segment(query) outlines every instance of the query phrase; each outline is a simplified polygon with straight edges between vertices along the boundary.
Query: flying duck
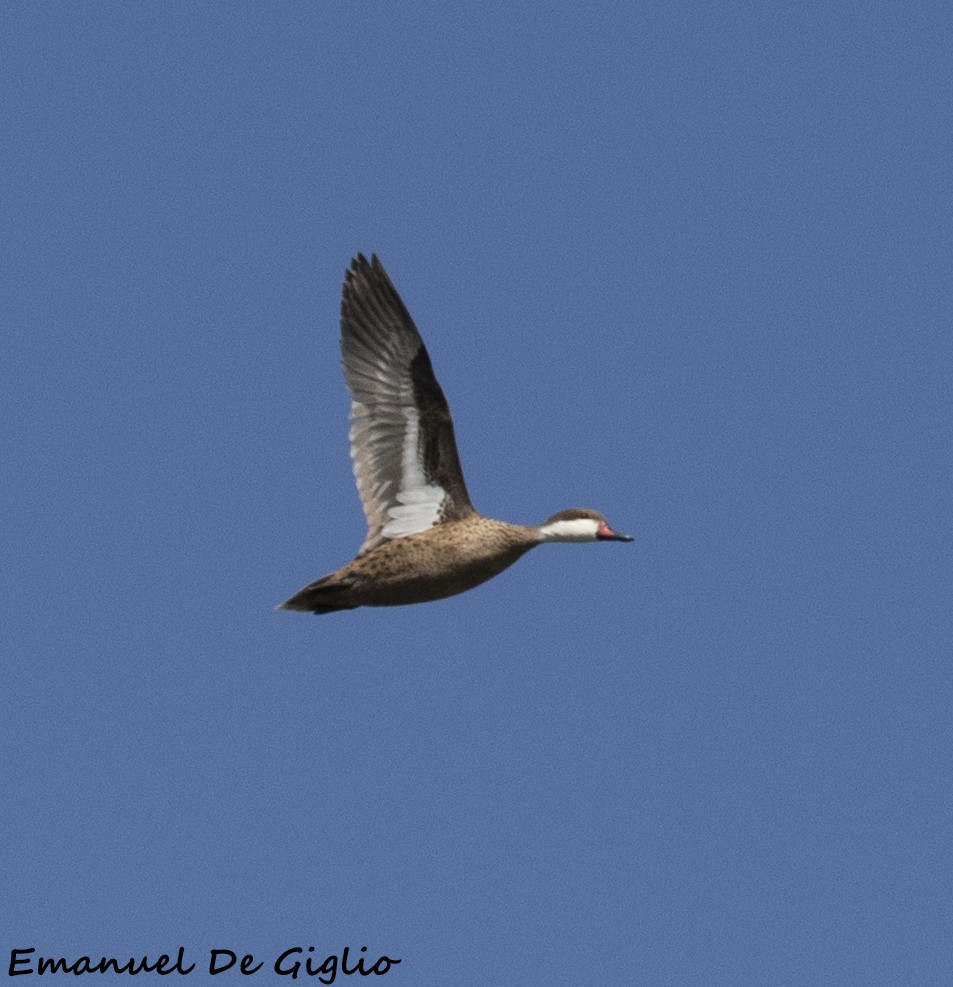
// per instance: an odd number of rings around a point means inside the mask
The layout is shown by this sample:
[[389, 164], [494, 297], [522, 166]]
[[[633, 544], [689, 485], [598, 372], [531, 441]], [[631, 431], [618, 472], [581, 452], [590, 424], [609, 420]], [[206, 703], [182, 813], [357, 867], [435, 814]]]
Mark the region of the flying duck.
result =
[[500, 573], [533, 547], [546, 542], [630, 541], [632, 537], [614, 532], [600, 513], [582, 508], [561, 511], [539, 525], [516, 525], [483, 517], [471, 505], [457, 452], [451, 415], [422, 339], [410, 315], [376, 255], [369, 261], [359, 253], [344, 276], [341, 322], [341, 346], [344, 375], [351, 397], [350, 449], [356, 483], [367, 520], [368, 533], [354, 561], [302, 588], [277, 608], [321, 614], [364, 606], [392, 606], [432, 601], [466, 591]]

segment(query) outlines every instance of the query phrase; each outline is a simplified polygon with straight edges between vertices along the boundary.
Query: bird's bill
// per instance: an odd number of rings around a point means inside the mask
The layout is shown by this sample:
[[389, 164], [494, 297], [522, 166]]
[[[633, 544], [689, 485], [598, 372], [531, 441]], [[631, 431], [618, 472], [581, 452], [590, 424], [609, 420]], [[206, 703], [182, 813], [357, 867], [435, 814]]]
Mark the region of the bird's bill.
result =
[[611, 529], [607, 524], [603, 523], [597, 531], [597, 539], [602, 540], [615, 540], [625, 542], [630, 542], [634, 540], [633, 536], [618, 533]]

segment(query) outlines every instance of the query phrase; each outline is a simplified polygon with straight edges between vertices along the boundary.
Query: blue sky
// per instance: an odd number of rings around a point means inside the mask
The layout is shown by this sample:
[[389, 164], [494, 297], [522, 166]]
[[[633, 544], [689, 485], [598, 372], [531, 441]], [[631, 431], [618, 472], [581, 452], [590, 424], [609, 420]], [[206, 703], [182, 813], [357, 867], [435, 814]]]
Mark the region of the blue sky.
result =
[[[267, 961], [251, 983], [282, 981], [266, 965], [289, 946], [402, 959], [381, 981], [389, 987], [502, 984], [947, 984], [953, 964], [953, 698], [951, 592], [953, 96], [947, 4], [827, 3], [365, 4], [6, 4], [0, 13], [4, 200], [0, 370], [3, 659], [0, 970], [15, 946], [50, 955], [155, 955], [184, 946], [201, 971], [210, 949], [229, 948]], [[597, 508], [635, 544], [546, 546], [473, 593], [425, 606], [312, 617], [272, 611], [293, 590], [351, 559], [365, 533], [350, 470], [337, 323], [342, 272], [356, 251], [378, 252], [418, 323], [452, 407], [471, 497], [484, 514], [530, 524], [570, 505]]]

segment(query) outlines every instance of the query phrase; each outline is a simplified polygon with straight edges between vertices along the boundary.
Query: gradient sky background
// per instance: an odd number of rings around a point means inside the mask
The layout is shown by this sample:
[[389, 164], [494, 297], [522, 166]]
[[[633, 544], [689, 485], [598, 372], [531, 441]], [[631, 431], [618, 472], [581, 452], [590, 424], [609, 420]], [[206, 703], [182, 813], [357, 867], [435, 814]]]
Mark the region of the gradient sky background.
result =
[[[0, 371], [3, 652], [0, 969], [14, 946], [76, 956], [232, 949], [269, 961], [289, 946], [400, 957], [385, 987], [566, 984], [835, 985], [949, 984], [953, 969], [953, 672], [951, 657], [953, 367], [953, 15], [944, 3], [695, 3], [5, 4], [0, 11], [3, 240]], [[294, 590], [352, 558], [365, 533], [350, 470], [337, 327], [342, 273], [356, 251], [379, 253], [419, 325], [453, 409], [470, 492], [483, 513], [527, 524], [577, 504], [600, 510], [636, 543], [546, 547], [470, 594], [420, 607], [309, 617], [271, 609]]]

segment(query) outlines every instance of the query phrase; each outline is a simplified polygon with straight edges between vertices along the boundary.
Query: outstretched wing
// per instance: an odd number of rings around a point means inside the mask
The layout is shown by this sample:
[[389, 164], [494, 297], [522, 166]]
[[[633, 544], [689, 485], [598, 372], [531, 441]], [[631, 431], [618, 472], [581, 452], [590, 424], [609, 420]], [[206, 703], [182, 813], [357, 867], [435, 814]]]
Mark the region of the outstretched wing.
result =
[[375, 254], [369, 262], [359, 253], [346, 273], [342, 296], [341, 347], [345, 379], [352, 398], [350, 439], [354, 473], [368, 523], [368, 534], [359, 552], [365, 553], [382, 542], [429, 529], [440, 523], [462, 519], [473, 512], [460, 466], [449, 407], [432, 370], [429, 356], [411, 317]]

